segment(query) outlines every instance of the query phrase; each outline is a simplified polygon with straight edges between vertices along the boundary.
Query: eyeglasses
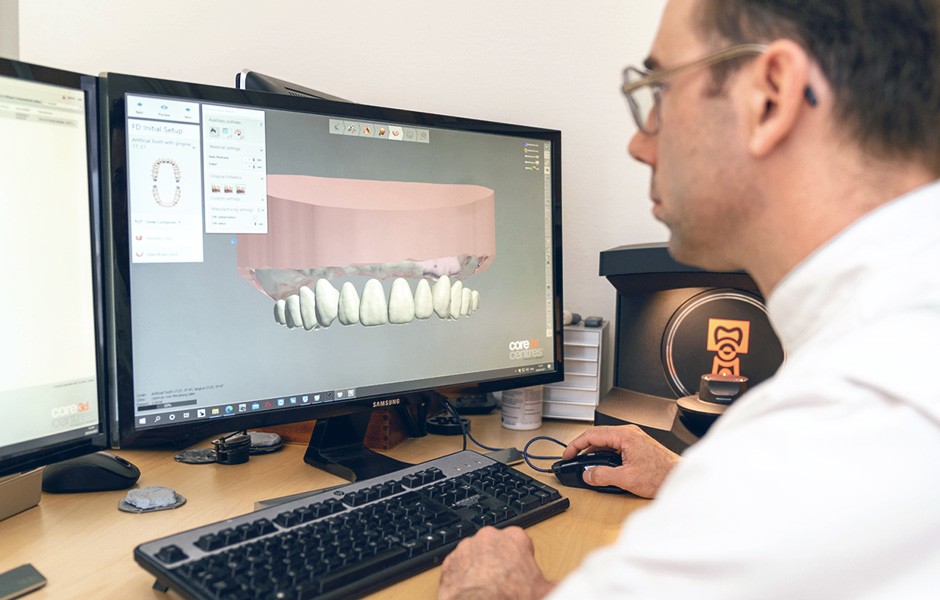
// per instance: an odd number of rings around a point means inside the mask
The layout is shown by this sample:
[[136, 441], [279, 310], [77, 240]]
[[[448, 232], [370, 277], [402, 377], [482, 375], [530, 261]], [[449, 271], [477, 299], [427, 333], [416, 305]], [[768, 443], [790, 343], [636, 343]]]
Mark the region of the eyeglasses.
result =
[[665, 80], [687, 70], [715, 64], [743, 56], [763, 53], [767, 48], [766, 44], [748, 43], [732, 46], [683, 65], [660, 71], [652, 71], [629, 66], [623, 72], [624, 82], [622, 88], [633, 117], [639, 129], [647, 136], [652, 136], [658, 133], [660, 125], [660, 99]]

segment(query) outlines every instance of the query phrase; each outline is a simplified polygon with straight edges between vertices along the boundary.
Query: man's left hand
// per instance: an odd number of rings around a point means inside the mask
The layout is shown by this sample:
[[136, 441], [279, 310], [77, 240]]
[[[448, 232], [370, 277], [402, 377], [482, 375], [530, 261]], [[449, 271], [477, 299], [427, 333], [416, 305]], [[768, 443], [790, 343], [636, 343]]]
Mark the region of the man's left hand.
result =
[[533, 544], [528, 535], [518, 526], [500, 530], [490, 527], [484, 527], [472, 537], [462, 540], [443, 563], [438, 599], [443, 600], [457, 599], [516, 600], [541, 599], [554, 587], [554, 583], [546, 579], [535, 561]]

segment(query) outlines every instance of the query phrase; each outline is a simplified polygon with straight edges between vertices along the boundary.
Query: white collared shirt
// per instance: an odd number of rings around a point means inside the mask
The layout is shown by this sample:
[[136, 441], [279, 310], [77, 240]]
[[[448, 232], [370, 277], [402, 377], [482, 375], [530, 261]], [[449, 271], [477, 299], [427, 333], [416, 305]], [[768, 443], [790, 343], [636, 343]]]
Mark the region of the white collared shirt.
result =
[[776, 376], [749, 391], [726, 412], [703, 440], [689, 449], [652, 504], [630, 516], [616, 544], [596, 552], [555, 590], [551, 598], [764, 598], [934, 598], [940, 588], [940, 301], [940, 183], [933, 183], [879, 208], [853, 224], [791, 271], [768, 298], [768, 311], [788, 358]]

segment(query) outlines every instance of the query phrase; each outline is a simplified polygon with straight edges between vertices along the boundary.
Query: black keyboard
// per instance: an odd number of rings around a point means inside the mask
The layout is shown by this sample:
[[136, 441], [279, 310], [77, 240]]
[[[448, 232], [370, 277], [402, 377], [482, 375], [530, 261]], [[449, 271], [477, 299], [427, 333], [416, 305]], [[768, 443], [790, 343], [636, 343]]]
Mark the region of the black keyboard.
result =
[[156, 588], [173, 590], [187, 598], [210, 599], [318, 599], [360, 597], [439, 564], [461, 539], [470, 536], [483, 526], [528, 526], [568, 509], [569, 501], [555, 489], [501, 463], [472, 451], [462, 451], [382, 476], [353, 483], [137, 546], [134, 560], [157, 577]]

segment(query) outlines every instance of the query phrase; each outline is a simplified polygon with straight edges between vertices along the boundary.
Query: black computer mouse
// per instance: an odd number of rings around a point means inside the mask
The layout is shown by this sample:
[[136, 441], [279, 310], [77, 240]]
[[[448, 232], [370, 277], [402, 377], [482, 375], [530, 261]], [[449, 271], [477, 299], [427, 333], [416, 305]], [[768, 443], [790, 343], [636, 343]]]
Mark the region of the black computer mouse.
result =
[[98, 452], [46, 466], [42, 474], [42, 490], [46, 492], [63, 493], [105, 491], [125, 489], [136, 483], [140, 476], [140, 470], [127, 460], [108, 452]]
[[622, 462], [620, 454], [614, 451], [603, 451], [598, 451], [580, 454], [568, 460], [561, 460], [554, 463], [552, 469], [560, 483], [566, 486], [584, 488], [606, 493], [630, 493], [616, 486], [592, 486], [584, 482], [582, 475], [585, 470], [599, 466], [606, 466], [615, 467], [620, 466]]

